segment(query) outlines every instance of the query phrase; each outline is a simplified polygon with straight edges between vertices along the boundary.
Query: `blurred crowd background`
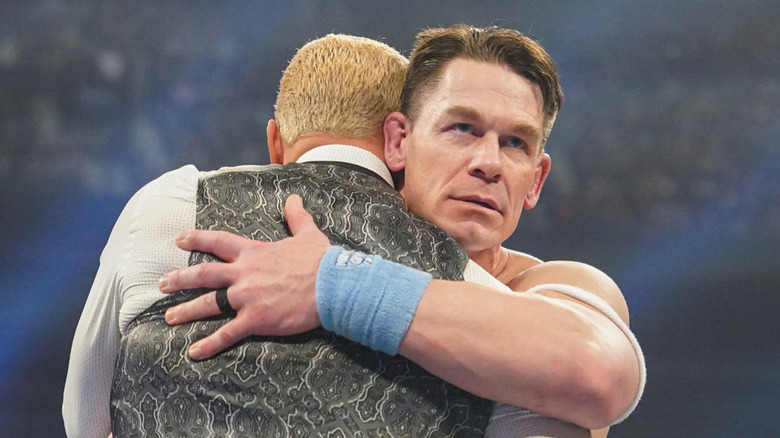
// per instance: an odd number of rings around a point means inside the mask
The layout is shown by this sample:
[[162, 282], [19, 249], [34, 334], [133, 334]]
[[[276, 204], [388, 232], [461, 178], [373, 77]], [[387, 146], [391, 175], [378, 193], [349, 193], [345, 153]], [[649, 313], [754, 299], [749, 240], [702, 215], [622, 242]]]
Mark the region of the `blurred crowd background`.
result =
[[610, 433], [617, 437], [773, 437], [780, 433], [779, 315], [780, 174], [780, 4], [773, 0], [718, 1], [682, 0], [568, 2], [364, 1], [213, 2], [191, 1], [3, 0], [0, 15], [0, 235], [3, 245], [0, 308], [0, 436], [63, 436], [59, 409], [71, 338], [112, 224], [133, 192], [160, 174], [192, 162], [204, 170], [230, 165], [268, 163], [264, 126], [271, 116], [280, 73], [299, 46], [328, 33], [346, 33], [381, 39], [407, 55], [417, 30], [461, 22], [482, 26], [497, 25], [517, 29], [540, 41], [557, 62], [566, 100], [547, 146], [554, 166], [538, 207], [525, 213], [508, 246], [547, 259], [572, 259], [591, 263], [610, 274], [622, 288], [632, 313], [632, 325], [646, 352], [649, 376], [645, 398], [633, 416]]

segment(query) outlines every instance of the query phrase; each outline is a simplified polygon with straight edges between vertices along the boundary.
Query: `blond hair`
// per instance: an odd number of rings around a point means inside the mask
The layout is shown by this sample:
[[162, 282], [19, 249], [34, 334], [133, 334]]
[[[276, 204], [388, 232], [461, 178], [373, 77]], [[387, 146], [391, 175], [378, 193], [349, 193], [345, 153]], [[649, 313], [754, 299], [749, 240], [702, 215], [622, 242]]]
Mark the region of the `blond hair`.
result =
[[381, 137], [383, 123], [386, 116], [400, 108], [400, 97], [408, 63], [407, 59], [394, 49], [385, 44], [367, 38], [332, 34], [310, 42], [300, 48], [287, 67], [282, 77], [275, 107], [275, 118], [284, 141], [289, 145], [307, 135], [324, 134], [336, 137], [361, 138]]

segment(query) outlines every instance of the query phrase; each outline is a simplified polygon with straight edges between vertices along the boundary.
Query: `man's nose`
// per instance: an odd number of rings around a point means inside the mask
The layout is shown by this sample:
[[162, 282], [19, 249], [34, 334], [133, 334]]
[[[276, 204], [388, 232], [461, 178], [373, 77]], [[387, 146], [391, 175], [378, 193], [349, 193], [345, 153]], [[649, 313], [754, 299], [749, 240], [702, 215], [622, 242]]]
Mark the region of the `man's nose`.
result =
[[493, 136], [487, 135], [479, 139], [472, 147], [472, 155], [468, 169], [469, 175], [485, 180], [487, 182], [497, 182], [501, 176], [501, 161], [500, 146], [497, 138], [493, 138]]

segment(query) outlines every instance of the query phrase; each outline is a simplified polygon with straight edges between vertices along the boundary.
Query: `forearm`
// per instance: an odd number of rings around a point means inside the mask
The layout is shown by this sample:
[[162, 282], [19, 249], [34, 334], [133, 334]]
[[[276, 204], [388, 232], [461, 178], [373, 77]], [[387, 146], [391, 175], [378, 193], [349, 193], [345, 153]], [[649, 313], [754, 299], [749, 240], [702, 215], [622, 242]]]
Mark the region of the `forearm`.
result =
[[525, 407], [541, 414], [569, 421], [587, 428], [603, 427], [611, 423], [630, 403], [635, 393], [637, 366], [631, 345], [620, 330], [596, 312], [577, 303], [534, 295], [503, 293], [472, 284], [433, 280], [424, 294], [398, 352], [444, 379], [476, 394], [513, 405]]
[[[442, 378], [473, 393], [590, 428], [604, 427], [619, 417], [632, 402], [638, 386], [639, 368], [632, 344], [620, 328], [607, 317], [576, 298], [543, 296], [539, 294], [504, 292], [470, 283], [431, 280], [429, 275], [379, 258], [332, 247], [323, 255], [317, 275], [317, 307], [323, 327], [345, 337], [390, 354], [400, 353]], [[568, 278], [571, 283], [595, 288], [618, 289], [605, 275], [596, 275], [579, 265], [551, 264], [537, 269], [516, 284], [521, 287], [538, 280]], [[551, 284], [551, 290], [539, 289], [544, 293], [555, 294], [555, 288], [573, 288], [581, 291], [579, 287]]]
[[[280, 326], [288, 327], [284, 334], [299, 333], [312, 328], [307, 324], [292, 327], [279, 321], [316, 319], [324, 327], [352, 340], [393, 355], [399, 352], [447, 381], [483, 396], [591, 428], [606, 427], [628, 407], [636, 393], [640, 374], [636, 355], [626, 335], [607, 317], [580, 301], [565, 298], [499, 291], [461, 282], [426, 281], [421, 286], [415, 281], [398, 281], [410, 267], [385, 271], [380, 260], [366, 264], [359, 258], [342, 266], [332, 257], [341, 251], [331, 246], [323, 234], [322, 250], [300, 248], [311, 243], [310, 228], [319, 233], [312, 221], [305, 227], [293, 220], [286, 207], [285, 214], [294, 237], [275, 243], [252, 242], [226, 233], [195, 231], [186, 234], [178, 243], [181, 248], [212, 252], [229, 263], [197, 265], [168, 275], [161, 282], [164, 293], [192, 287], [227, 287], [231, 304], [239, 311], [230, 336], [218, 332], [198, 342], [198, 359], [209, 357], [249, 334], [278, 335]], [[539, 284], [564, 283], [595, 293], [617, 308], [608, 295], [623, 297], [615, 285], [586, 270], [547, 263], [510, 283], [515, 290], [526, 290]], [[201, 298], [169, 310], [166, 321], [177, 324], [221, 313], [214, 302]], [[365, 268], [366, 276], [347, 281], [327, 265], [341, 269], [376, 267], [380, 273]], [[312, 263], [290, 262], [286, 250], [298, 255], [317, 252]], [[380, 333], [397, 333], [400, 326], [401, 336], [386, 343], [371, 338]], [[296, 281], [302, 272], [317, 279], [316, 295], [308, 282]], [[330, 271], [331, 281], [319, 281], [323, 271]]]

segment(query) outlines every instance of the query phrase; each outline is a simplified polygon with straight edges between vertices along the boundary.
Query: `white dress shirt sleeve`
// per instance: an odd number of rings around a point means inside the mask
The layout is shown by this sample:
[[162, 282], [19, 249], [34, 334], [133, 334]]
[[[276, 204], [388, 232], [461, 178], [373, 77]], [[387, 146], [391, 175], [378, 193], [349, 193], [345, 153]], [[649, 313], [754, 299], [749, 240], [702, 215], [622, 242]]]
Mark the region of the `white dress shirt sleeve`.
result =
[[195, 199], [199, 171], [191, 165], [167, 173], [143, 187], [131, 198], [118, 218], [100, 258], [100, 265], [86, 302], [74, 336], [65, 386], [62, 411], [66, 432], [69, 437], [90, 438], [106, 438], [110, 432], [109, 406], [115, 359], [118, 351], [121, 334], [134, 317], [164, 296], [157, 288], [157, 281], [163, 273], [187, 265], [189, 252], [178, 249], [173, 242], [179, 232], [195, 227]]

